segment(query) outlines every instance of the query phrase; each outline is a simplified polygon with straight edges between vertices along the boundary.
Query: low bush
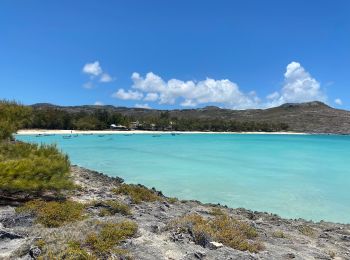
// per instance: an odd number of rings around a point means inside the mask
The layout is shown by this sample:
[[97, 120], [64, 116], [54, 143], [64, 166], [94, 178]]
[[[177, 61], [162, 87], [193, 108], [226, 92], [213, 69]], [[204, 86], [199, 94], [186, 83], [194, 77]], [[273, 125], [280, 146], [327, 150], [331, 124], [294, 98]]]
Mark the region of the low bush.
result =
[[22, 206], [16, 209], [17, 212], [25, 212], [30, 213], [36, 216], [37, 222], [42, 224], [46, 227], [58, 227], [67, 224], [67, 223], [81, 220], [85, 217], [83, 215], [84, 205], [80, 203], [72, 201], [65, 201], [61, 202], [53, 201], [48, 202], [40, 200], [34, 200], [26, 203]]
[[67, 247], [67, 249], [63, 252], [62, 259], [73, 260], [97, 260], [98, 258], [88, 253], [82, 246], [79, 242], [75, 241], [69, 241]]
[[99, 216], [104, 216], [113, 215], [119, 213], [123, 215], [130, 215], [132, 214], [129, 205], [123, 203], [116, 200], [108, 200], [104, 201], [99, 201], [93, 202], [93, 206], [98, 207], [102, 207], [102, 210], [101, 208]]
[[0, 190], [10, 193], [20, 191], [37, 193], [47, 190], [53, 190], [58, 191], [64, 189], [70, 189], [74, 186], [70, 178], [70, 163], [68, 157], [60, 152], [58, 150], [55, 145], [40, 145], [17, 142], [0, 142]]
[[299, 232], [306, 236], [313, 237], [315, 236], [316, 231], [311, 227], [307, 225], [302, 225], [298, 226], [298, 228]]
[[122, 241], [128, 238], [135, 236], [138, 228], [136, 223], [131, 221], [126, 220], [118, 223], [102, 223], [101, 230], [97, 233], [92, 233], [88, 235], [85, 242], [90, 248], [97, 256], [102, 257], [107, 255], [111, 253], [123, 255], [127, 254], [127, 252], [117, 247]]
[[219, 242], [225, 245], [238, 250], [245, 251], [256, 252], [260, 251], [263, 247], [261, 243], [255, 240], [258, 235], [256, 230], [247, 223], [231, 218], [228, 214], [223, 213], [215, 216], [216, 217], [206, 219], [197, 214], [190, 214], [175, 220], [169, 223], [168, 228], [179, 230], [182, 232], [188, 233], [192, 235], [194, 242], [205, 247], [212, 241]]
[[128, 184], [123, 184], [112, 190], [117, 194], [121, 194], [129, 196], [132, 202], [138, 204], [142, 202], [152, 202], [160, 199], [160, 197], [152, 190], [140, 185]]
[[273, 237], [278, 238], [283, 238], [281, 239], [286, 238], [286, 236], [284, 232], [279, 230], [278, 231], [274, 231], [272, 234]]

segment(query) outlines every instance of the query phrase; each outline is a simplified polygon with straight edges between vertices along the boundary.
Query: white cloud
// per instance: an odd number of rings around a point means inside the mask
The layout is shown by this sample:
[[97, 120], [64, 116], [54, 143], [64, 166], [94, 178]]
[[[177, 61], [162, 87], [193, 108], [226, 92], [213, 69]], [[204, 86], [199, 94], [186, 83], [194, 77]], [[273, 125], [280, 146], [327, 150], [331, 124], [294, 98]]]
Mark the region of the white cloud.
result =
[[338, 105], [342, 105], [343, 104], [341, 99], [339, 98], [337, 98], [333, 101]]
[[113, 81], [113, 78], [107, 73], [103, 73], [100, 78], [100, 82], [107, 83]]
[[97, 101], [93, 104], [96, 106], [102, 106], [105, 104], [99, 101]]
[[289, 102], [297, 103], [302, 102], [307, 102], [316, 100], [326, 102], [327, 98], [318, 81], [314, 78], [297, 62], [292, 62], [287, 65], [284, 75], [284, 82], [281, 89], [268, 95], [264, 99], [260, 99], [255, 91], [246, 92], [242, 91], [236, 83], [227, 79], [215, 79], [209, 78], [199, 81], [185, 81], [173, 78], [167, 81], [154, 73], [150, 72], [143, 76], [136, 72], [133, 73], [131, 77], [133, 84], [130, 90], [119, 89], [113, 96], [121, 99], [140, 100], [144, 97], [143, 101], [154, 102], [161, 104], [178, 104], [185, 107], [194, 107], [204, 104], [217, 104], [222, 107], [235, 109], [262, 108], [276, 106]]
[[320, 83], [314, 78], [302, 67], [300, 63], [296, 62], [292, 62], [287, 65], [285, 74], [284, 75], [284, 84], [280, 92], [276, 92], [271, 94], [267, 97], [271, 102], [266, 106], [275, 106], [280, 105], [284, 103], [296, 103], [314, 101], [316, 100], [326, 102], [327, 98], [324, 92], [321, 88]]
[[138, 91], [134, 91], [130, 90], [126, 91], [123, 89], [119, 89], [118, 91], [112, 94], [112, 97], [118, 98], [124, 100], [141, 100], [143, 98], [143, 94], [142, 93]]
[[147, 103], [143, 104], [137, 104], [139, 103], [135, 104], [135, 106], [133, 107], [138, 108], [151, 109], [151, 108]]
[[159, 96], [157, 93], [147, 93], [147, 94], [144, 99], [145, 101], [149, 101], [153, 102], [158, 100]]
[[166, 82], [159, 76], [151, 72], [147, 73], [145, 77], [140, 76], [140, 74], [136, 72], [132, 74], [133, 88], [146, 94], [147, 101], [153, 101], [150, 99], [158, 100], [159, 104], [174, 104], [180, 99], [182, 106], [194, 106], [207, 103], [222, 103], [226, 107], [242, 109], [256, 106], [258, 101], [254, 92], [246, 94], [241, 91], [236, 83], [232, 82], [227, 79], [219, 80], [208, 78], [202, 81], [197, 82], [191, 81], [184, 81], [176, 79], [171, 79]]
[[101, 74], [102, 73], [102, 69], [99, 63], [99, 61], [94, 61], [96, 62], [90, 63], [85, 64], [83, 68], [83, 72], [92, 76], [97, 76]]
[[84, 73], [90, 76], [89, 82], [86, 83], [82, 86], [85, 88], [90, 89], [94, 87], [98, 82], [105, 83], [106, 83], [110, 82], [114, 80], [113, 77], [108, 74], [109, 73], [104, 72], [98, 60], [94, 62], [85, 64], [82, 70], [83, 72]]

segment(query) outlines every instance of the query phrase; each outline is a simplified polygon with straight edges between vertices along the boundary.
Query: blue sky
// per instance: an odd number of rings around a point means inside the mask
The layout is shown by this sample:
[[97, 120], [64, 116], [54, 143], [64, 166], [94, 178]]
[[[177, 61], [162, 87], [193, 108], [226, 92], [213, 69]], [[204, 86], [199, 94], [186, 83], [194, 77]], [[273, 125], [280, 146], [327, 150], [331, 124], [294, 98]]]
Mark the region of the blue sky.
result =
[[210, 105], [238, 109], [275, 106], [285, 102], [300, 102], [312, 100], [320, 100], [339, 108], [350, 109], [350, 1], [343, 0], [275, 1], [246, 0], [236, 1], [165, 0], [133, 1], [47, 1], [1, 0], [0, 5], [0, 98], [15, 99], [27, 104], [46, 102], [62, 105], [109, 104], [119, 106], [163, 108], [189, 108]]

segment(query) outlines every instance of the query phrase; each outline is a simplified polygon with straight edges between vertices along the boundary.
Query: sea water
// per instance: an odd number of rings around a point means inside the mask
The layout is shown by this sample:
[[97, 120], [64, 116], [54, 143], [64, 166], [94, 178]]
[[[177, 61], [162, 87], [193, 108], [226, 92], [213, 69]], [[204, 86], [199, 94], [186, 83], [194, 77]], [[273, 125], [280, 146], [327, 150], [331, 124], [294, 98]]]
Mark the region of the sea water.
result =
[[165, 195], [185, 199], [195, 199], [203, 202], [218, 203], [232, 207], [241, 207], [253, 210], [271, 212], [287, 218], [303, 218], [316, 221], [324, 220], [345, 223], [350, 223], [350, 136], [320, 135], [279, 135], [239, 134], [185, 134], [177, 135], [165, 134], [155, 137], [151, 134], [136, 134], [132, 135], [113, 134], [104, 136], [92, 135], [79, 135], [66, 140], [61, 135], [37, 137], [33, 135], [18, 135], [16, 139], [38, 143], [54, 143], [68, 155], [72, 163], [88, 168], [103, 172], [111, 176], [120, 176], [128, 183], [139, 183], [161, 190]]

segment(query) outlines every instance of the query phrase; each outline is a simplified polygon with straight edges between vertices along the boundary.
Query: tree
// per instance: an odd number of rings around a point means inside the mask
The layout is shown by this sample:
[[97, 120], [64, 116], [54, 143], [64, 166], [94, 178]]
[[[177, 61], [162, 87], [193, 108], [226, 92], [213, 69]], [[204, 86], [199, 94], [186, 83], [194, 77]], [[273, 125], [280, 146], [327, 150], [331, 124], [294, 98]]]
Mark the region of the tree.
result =
[[0, 100], [0, 140], [8, 140], [12, 138], [12, 134], [22, 127], [26, 124], [29, 118], [31, 113], [31, 109], [13, 101]]

